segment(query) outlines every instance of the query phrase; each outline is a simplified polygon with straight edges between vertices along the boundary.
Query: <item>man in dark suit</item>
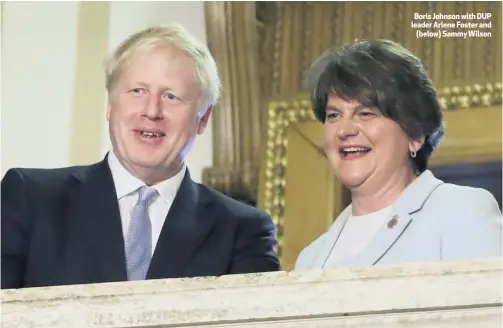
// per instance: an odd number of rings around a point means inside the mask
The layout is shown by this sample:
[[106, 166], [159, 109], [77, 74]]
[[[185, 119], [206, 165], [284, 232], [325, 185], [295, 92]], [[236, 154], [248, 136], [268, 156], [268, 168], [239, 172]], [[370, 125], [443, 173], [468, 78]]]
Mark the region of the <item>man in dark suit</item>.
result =
[[196, 135], [203, 133], [219, 95], [220, 81], [215, 63], [208, 50], [179, 26], [149, 28], [132, 36], [118, 47], [108, 63], [106, 74], [109, 99], [107, 116], [113, 148], [103, 161], [92, 165], [57, 169], [12, 169], [7, 172], [1, 183], [1, 278], [2, 288], [15, 288], [167, 278], [205, 276], [272, 271], [280, 270], [274, 248], [276, 243], [274, 226], [269, 215], [259, 210], [231, 199], [205, 186], [192, 181], [184, 160]]

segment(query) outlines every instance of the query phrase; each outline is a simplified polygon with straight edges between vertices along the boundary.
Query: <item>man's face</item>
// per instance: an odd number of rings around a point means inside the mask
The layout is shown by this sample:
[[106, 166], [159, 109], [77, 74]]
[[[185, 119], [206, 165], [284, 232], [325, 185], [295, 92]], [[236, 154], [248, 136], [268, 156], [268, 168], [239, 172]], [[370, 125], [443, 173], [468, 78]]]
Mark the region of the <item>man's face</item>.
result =
[[[121, 163], [133, 174], [148, 184], [155, 184], [177, 173], [197, 134], [203, 134], [212, 110], [203, 108], [202, 95], [196, 76], [195, 66], [192, 59], [179, 49], [169, 46], [162, 46], [136, 55], [121, 71], [116, 84], [111, 92], [107, 113], [112, 144], [116, 155]], [[199, 117], [201, 110], [204, 115]]]

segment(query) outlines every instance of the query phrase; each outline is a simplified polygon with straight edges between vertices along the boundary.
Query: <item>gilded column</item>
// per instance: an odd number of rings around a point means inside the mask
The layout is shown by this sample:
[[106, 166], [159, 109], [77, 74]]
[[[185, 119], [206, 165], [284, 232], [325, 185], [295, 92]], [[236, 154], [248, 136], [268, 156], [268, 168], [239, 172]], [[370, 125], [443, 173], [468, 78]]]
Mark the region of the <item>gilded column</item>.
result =
[[260, 75], [258, 64], [257, 27], [255, 2], [205, 2], [206, 24], [209, 47], [220, 69], [223, 88], [222, 97], [213, 114], [213, 139], [214, 167], [206, 169], [203, 175], [203, 181], [232, 196], [253, 202], [256, 194], [257, 186], [257, 166], [260, 161], [261, 139], [261, 124], [264, 120], [265, 112], [261, 110]]

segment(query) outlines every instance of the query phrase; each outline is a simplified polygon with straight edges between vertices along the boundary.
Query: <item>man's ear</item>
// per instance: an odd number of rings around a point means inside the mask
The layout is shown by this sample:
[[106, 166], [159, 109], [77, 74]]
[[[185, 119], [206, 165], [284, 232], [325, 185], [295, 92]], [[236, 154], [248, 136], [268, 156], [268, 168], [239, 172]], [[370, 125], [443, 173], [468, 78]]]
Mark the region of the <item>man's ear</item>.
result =
[[211, 116], [213, 110], [213, 106], [210, 105], [206, 110], [206, 112], [199, 118], [199, 122], [198, 129], [197, 133], [200, 135], [205, 131], [206, 127]]
[[425, 138], [423, 135], [422, 137], [412, 140], [409, 143], [409, 151], [411, 152], [415, 152], [417, 153], [424, 143], [425, 142]]
[[110, 92], [107, 92], [107, 108], [106, 117], [108, 122], [110, 119], [111, 112], [112, 108], [112, 96]]
[[108, 122], [110, 119], [111, 104], [110, 99], [107, 104], [107, 109], [106, 116]]

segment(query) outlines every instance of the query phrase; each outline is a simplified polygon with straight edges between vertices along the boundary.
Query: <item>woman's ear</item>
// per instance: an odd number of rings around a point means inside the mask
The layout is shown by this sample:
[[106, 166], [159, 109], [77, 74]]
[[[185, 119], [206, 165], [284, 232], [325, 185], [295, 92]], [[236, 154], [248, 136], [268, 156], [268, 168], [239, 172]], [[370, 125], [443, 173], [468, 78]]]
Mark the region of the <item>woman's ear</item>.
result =
[[409, 151], [417, 153], [419, 150], [423, 145], [425, 141], [425, 137], [423, 135], [422, 137], [412, 140], [409, 143]]

